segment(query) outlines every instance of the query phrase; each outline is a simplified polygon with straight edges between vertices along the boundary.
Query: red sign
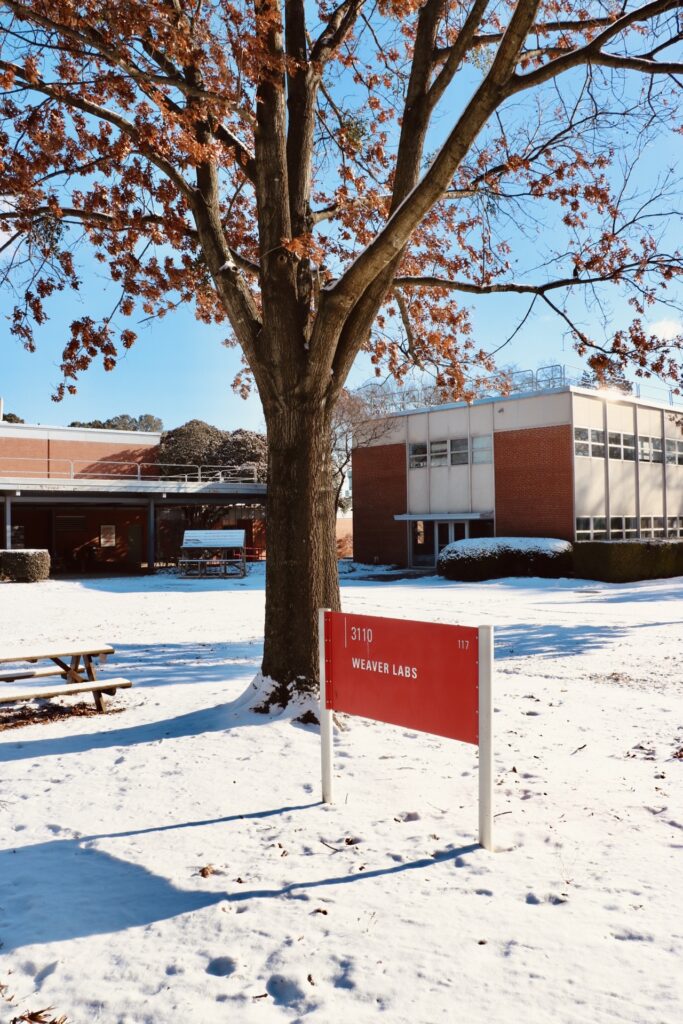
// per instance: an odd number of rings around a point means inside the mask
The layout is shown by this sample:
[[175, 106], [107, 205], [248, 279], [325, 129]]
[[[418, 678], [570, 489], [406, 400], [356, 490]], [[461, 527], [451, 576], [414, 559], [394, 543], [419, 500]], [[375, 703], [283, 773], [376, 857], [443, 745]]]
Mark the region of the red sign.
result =
[[479, 742], [478, 713], [479, 638], [477, 628], [331, 612], [325, 612], [325, 679], [327, 708], [475, 744]]

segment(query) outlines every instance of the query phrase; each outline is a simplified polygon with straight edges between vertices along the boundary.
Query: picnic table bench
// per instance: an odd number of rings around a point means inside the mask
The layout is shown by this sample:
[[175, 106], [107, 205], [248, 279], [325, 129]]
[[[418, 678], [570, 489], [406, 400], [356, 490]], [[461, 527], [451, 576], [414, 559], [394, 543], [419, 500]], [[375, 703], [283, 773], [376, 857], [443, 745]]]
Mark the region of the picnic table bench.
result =
[[234, 576], [245, 577], [246, 571], [245, 530], [232, 530], [214, 529], [212, 530], [185, 530], [181, 550], [181, 556], [178, 563], [180, 571], [186, 575], [209, 576]]
[[[50, 648], [17, 650], [0, 650], [0, 664], [22, 665], [0, 671], [0, 684], [9, 684], [25, 680], [34, 680], [52, 676], [59, 676], [67, 682], [20, 688], [0, 689], [0, 704], [6, 704], [20, 701], [91, 692], [98, 712], [105, 712], [104, 695], [113, 696], [117, 689], [129, 688], [133, 685], [130, 680], [119, 677], [98, 681], [93, 661], [96, 657], [102, 662], [115, 651], [111, 645], [101, 644], [73, 645], [65, 644]], [[46, 666], [35, 667], [37, 662], [52, 662]], [[23, 663], [29, 663], [29, 667], [24, 667]]]

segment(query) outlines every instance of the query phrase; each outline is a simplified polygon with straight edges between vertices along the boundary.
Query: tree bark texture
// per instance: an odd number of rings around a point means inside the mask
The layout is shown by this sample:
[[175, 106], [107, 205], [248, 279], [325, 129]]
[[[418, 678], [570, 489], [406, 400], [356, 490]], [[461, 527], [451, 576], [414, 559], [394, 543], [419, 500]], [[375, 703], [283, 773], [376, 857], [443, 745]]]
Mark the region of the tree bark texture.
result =
[[340, 609], [335, 528], [336, 517], [332, 468], [329, 412], [325, 406], [293, 401], [288, 407], [266, 413], [269, 454], [268, 466], [266, 611], [263, 674], [277, 681], [270, 700], [286, 704], [293, 689], [302, 692], [314, 690], [318, 674], [317, 649], [317, 612], [320, 607]]

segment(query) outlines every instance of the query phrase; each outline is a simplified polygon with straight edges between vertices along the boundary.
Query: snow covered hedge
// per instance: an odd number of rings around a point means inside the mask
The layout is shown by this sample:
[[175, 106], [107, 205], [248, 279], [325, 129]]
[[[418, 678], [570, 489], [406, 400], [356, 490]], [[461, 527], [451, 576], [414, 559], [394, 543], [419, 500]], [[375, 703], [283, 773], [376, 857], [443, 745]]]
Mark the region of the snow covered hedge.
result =
[[50, 556], [48, 550], [36, 549], [21, 549], [19, 550], [0, 550], [0, 578], [5, 578], [15, 582], [35, 582], [48, 579], [50, 571]]
[[589, 541], [576, 544], [574, 551], [575, 574], [582, 578], [616, 583], [683, 576], [683, 541], [649, 540], [617, 541]]
[[496, 537], [462, 540], [446, 546], [440, 553], [437, 564], [438, 573], [451, 580], [474, 581], [513, 576], [557, 577], [571, 574], [573, 570], [572, 545], [564, 540], [545, 538]]

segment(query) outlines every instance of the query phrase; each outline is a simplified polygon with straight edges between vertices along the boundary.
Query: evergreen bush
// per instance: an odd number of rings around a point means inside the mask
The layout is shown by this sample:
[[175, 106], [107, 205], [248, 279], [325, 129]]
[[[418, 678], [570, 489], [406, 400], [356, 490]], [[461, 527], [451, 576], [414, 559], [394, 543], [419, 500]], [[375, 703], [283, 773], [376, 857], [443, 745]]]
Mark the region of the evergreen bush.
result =
[[475, 581], [514, 576], [555, 578], [572, 574], [572, 545], [567, 541], [543, 538], [513, 538], [486, 538], [458, 541], [445, 547], [439, 555], [437, 566], [438, 573], [448, 579], [462, 581]]
[[0, 550], [0, 576], [14, 582], [36, 582], [48, 579], [50, 571], [50, 556], [48, 550], [36, 549], [20, 549], [16, 550]]
[[574, 560], [575, 572], [578, 577], [606, 582], [632, 582], [649, 579], [683, 576], [683, 541], [649, 540], [619, 541], [589, 541], [578, 543], [574, 549]]

